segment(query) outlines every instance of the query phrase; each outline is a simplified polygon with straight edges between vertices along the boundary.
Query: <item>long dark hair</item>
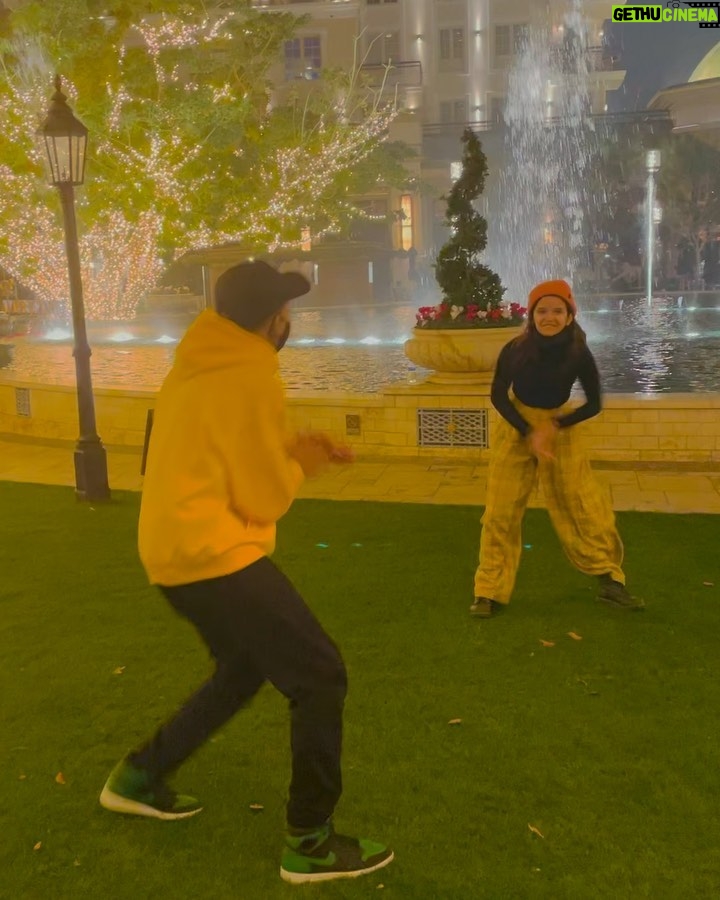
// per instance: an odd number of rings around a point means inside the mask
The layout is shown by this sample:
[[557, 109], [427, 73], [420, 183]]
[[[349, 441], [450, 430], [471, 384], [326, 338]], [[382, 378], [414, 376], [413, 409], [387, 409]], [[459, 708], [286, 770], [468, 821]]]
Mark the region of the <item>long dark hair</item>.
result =
[[[529, 311], [525, 329], [515, 340], [513, 348], [514, 363], [518, 368], [529, 362], [536, 362], [540, 357], [541, 338], [535, 325], [533, 313]], [[562, 365], [563, 371], [571, 372], [577, 365], [587, 347], [586, 335], [567, 303], [563, 300], [569, 313], [573, 314], [573, 319], [570, 325], [566, 327], [571, 331], [572, 335], [567, 348], [567, 353]]]

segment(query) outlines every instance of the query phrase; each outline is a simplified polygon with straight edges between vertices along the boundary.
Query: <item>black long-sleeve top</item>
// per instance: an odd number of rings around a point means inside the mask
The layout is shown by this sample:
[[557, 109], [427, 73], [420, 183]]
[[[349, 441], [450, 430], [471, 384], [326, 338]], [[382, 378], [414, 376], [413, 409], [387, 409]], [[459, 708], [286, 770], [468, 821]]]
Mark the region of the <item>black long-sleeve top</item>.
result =
[[525, 437], [531, 427], [513, 404], [509, 395], [511, 389], [520, 402], [531, 407], [546, 409], [558, 408], [568, 401], [574, 383], [579, 380], [587, 401], [572, 412], [554, 419], [559, 427], [568, 427], [597, 415], [601, 409], [601, 393], [599, 373], [592, 352], [586, 346], [574, 366], [567, 368], [567, 357], [569, 343], [564, 333], [551, 338], [536, 336], [538, 351], [536, 360], [520, 362], [516, 346], [517, 338], [505, 345], [499, 355], [491, 390], [491, 401], [498, 412]]

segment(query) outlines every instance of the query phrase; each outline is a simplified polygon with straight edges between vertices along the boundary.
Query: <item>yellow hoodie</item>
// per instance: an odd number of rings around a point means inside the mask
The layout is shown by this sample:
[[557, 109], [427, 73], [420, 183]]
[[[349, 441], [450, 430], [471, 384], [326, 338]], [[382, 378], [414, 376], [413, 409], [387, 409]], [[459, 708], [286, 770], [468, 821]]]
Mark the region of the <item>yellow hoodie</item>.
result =
[[245, 330], [210, 309], [196, 318], [177, 348], [174, 364], [157, 397], [143, 489], [139, 526], [139, 554], [151, 583], [172, 586], [217, 577], [242, 569], [275, 550], [276, 521], [288, 510], [302, 481], [302, 467], [288, 455], [284, 418], [285, 402], [275, 349], [264, 338]]

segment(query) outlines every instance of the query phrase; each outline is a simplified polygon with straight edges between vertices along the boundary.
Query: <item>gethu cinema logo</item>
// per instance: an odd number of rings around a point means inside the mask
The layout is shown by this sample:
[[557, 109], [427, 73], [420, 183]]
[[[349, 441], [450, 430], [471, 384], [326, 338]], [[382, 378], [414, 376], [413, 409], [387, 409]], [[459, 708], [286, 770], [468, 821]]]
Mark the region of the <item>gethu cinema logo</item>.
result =
[[682, 8], [674, 5], [666, 7], [659, 5], [638, 5], [612, 6], [612, 21], [617, 22], [669, 22], [680, 21], [697, 22], [702, 27], [716, 27], [720, 25], [718, 13], [718, 3], [698, 3], [689, 8]]

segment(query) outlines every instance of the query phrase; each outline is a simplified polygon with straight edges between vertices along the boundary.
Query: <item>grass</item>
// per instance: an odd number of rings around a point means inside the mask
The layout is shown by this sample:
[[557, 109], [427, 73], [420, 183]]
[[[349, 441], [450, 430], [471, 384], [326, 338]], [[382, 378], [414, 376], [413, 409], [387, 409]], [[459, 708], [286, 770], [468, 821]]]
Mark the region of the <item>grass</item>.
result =
[[118, 493], [111, 505], [95, 508], [75, 503], [70, 489], [0, 483], [0, 691], [3, 712], [0, 736], [0, 897], [16, 900], [75, 900], [93, 897], [261, 900], [290, 897], [348, 898], [379, 896], [436, 900], [548, 898], [713, 898], [720, 895], [720, 857], [718, 735], [720, 632], [720, 517], [620, 514], [631, 585], [648, 600], [645, 613], [623, 613], [594, 602], [594, 584], [567, 565], [543, 511], [531, 511], [526, 518], [525, 551], [516, 595], [508, 613], [486, 623], [467, 616], [478, 537], [477, 508], [299, 501], [281, 525], [277, 561], [293, 579], [343, 650], [350, 676], [345, 745], [345, 791], [336, 819], [339, 829], [391, 841], [398, 859], [389, 869], [359, 881], [296, 889], [279, 882], [278, 867], [289, 766], [287, 715], [284, 700], [269, 688], [181, 769], [177, 785], [203, 798], [206, 811], [187, 822], [165, 823], [115, 816], [99, 808], [96, 797], [109, 770], [125, 750], [148, 734], [208, 673], [208, 657], [190, 629], [146, 583], [134, 551], [138, 496]]

